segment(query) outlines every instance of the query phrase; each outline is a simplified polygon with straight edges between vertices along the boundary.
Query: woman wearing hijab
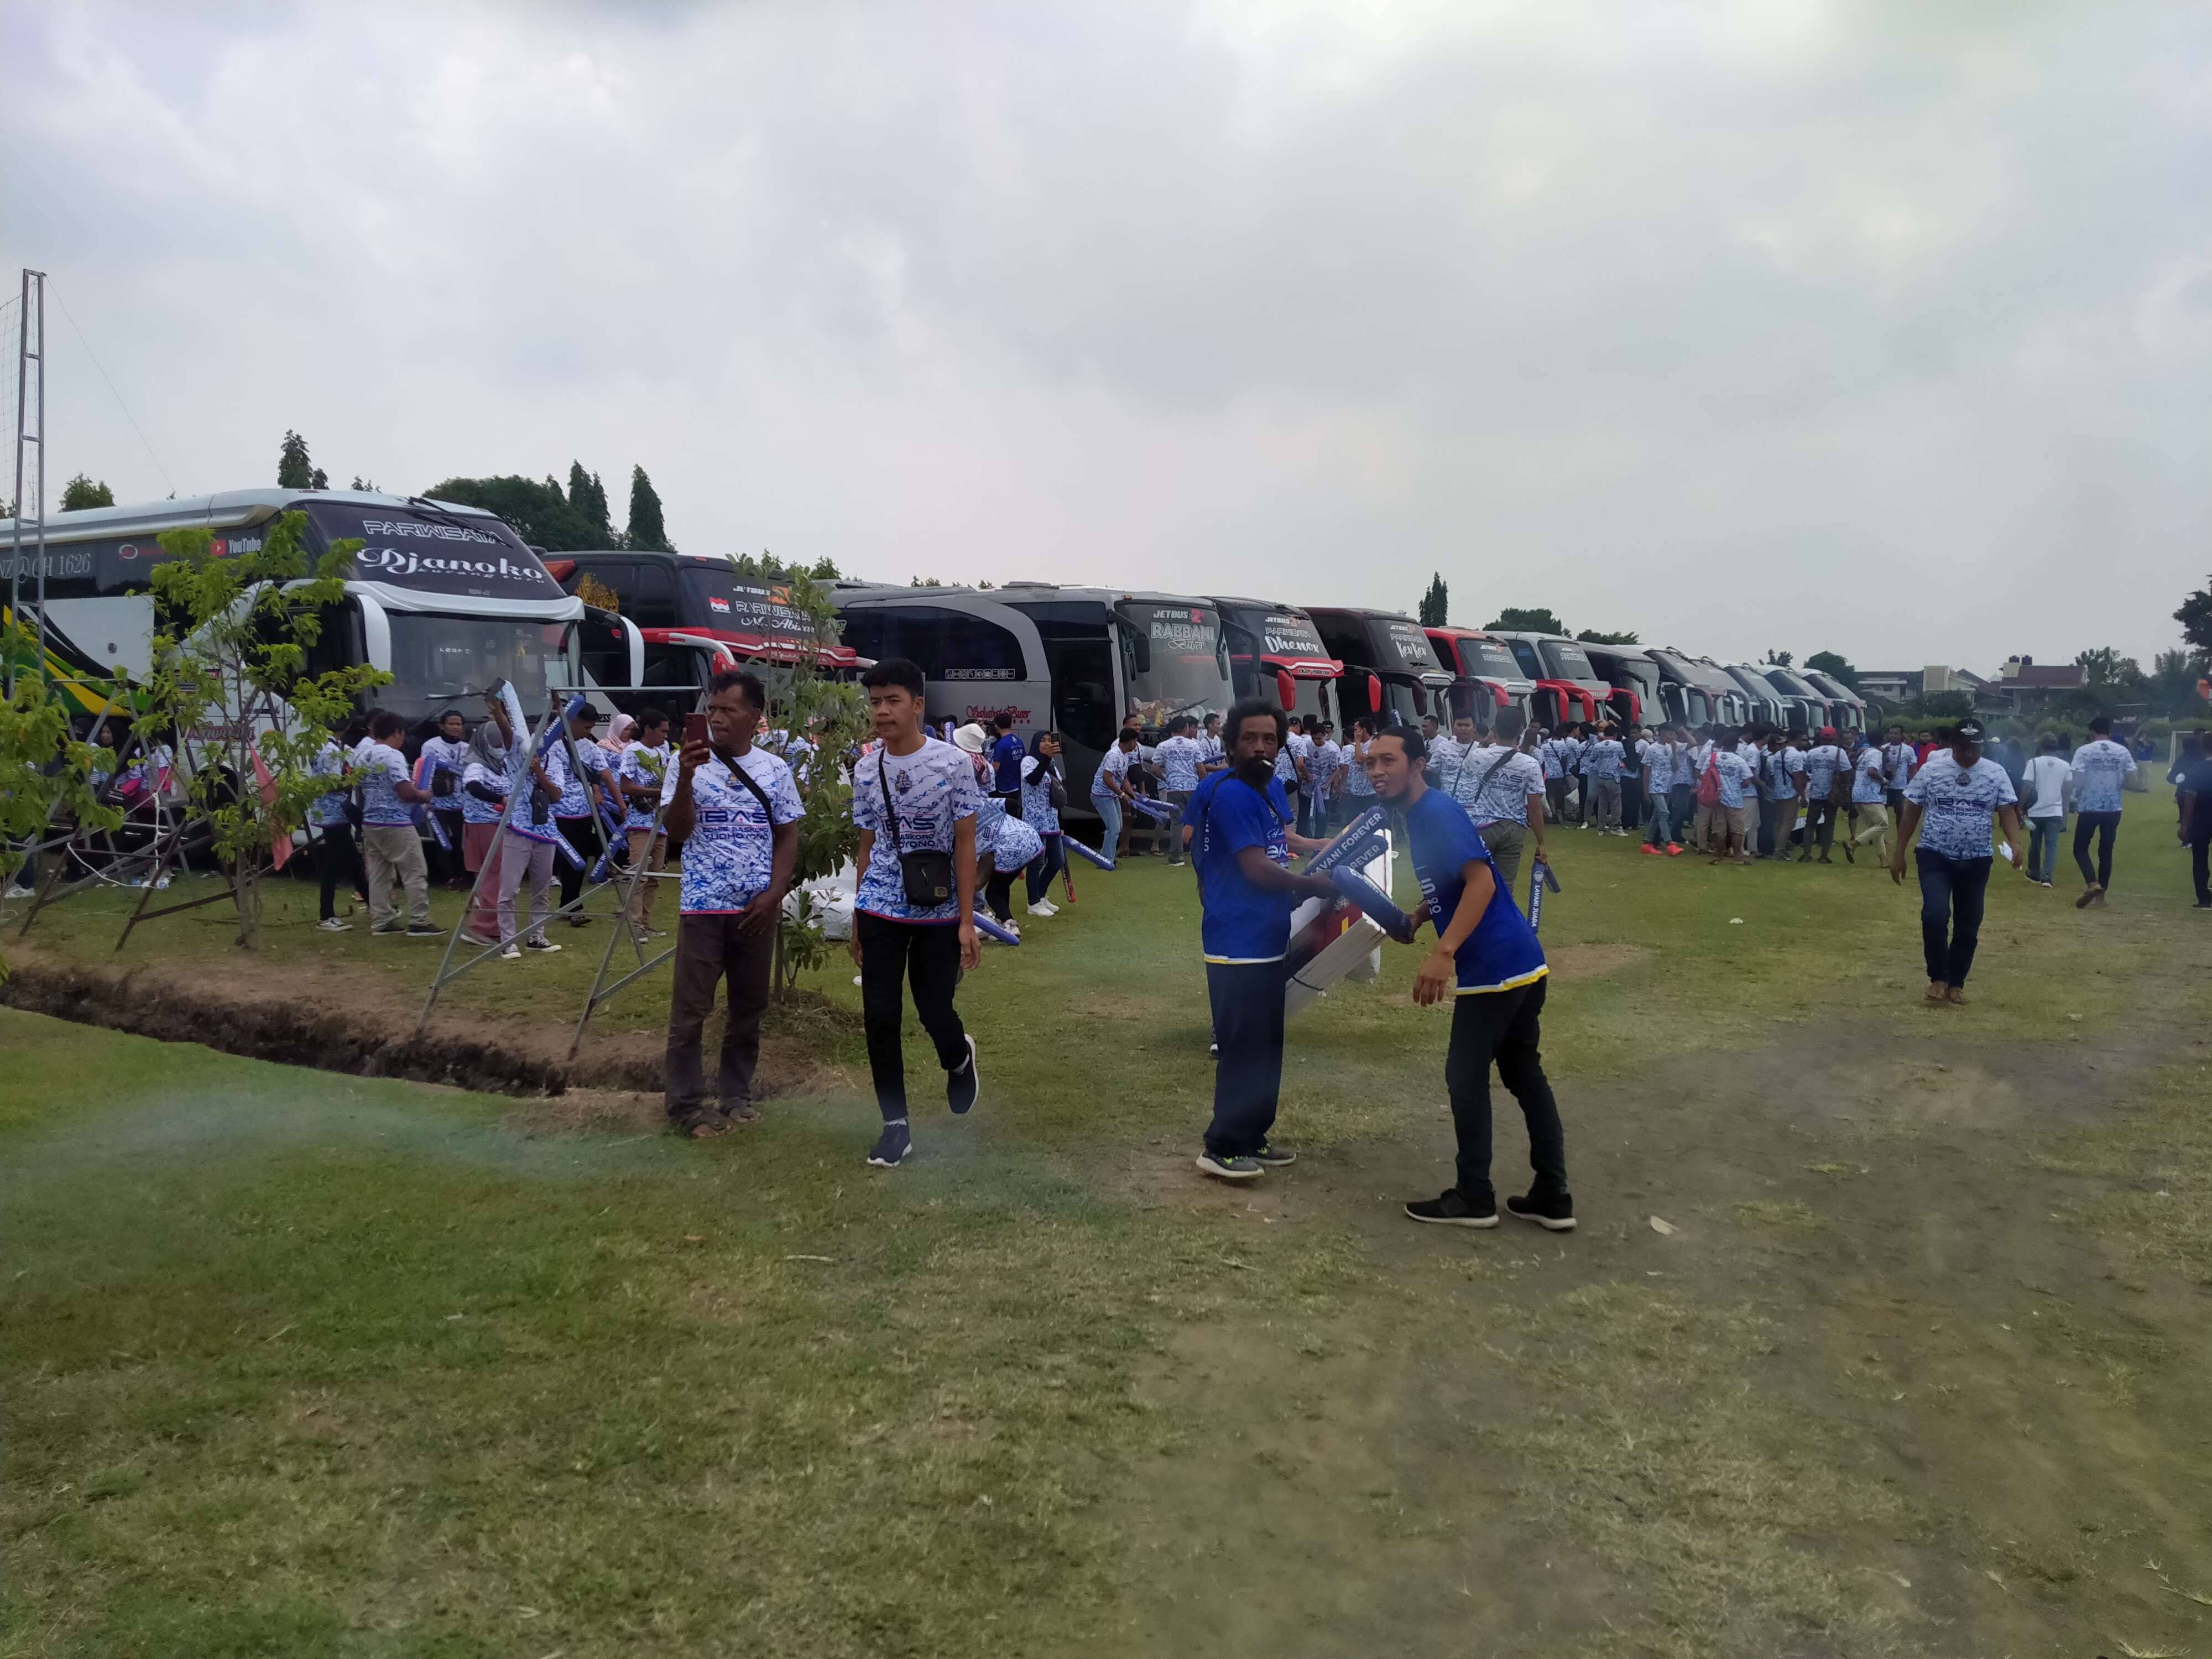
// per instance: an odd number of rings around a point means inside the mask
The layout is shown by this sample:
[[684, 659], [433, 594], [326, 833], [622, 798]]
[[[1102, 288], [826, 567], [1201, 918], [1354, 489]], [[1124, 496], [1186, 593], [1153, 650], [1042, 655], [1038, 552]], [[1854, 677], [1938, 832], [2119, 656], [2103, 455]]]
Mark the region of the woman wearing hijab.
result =
[[631, 714], [618, 712], [613, 716], [607, 736], [599, 741], [599, 746], [611, 756], [619, 757], [628, 746], [637, 723]]
[[503, 710], [495, 702], [492, 716], [479, 724], [469, 738], [469, 757], [462, 775], [463, 853], [465, 867], [477, 879], [473, 902], [462, 935], [468, 942], [485, 945], [495, 945], [501, 937], [496, 908], [500, 880], [500, 852], [497, 832], [509, 786]]

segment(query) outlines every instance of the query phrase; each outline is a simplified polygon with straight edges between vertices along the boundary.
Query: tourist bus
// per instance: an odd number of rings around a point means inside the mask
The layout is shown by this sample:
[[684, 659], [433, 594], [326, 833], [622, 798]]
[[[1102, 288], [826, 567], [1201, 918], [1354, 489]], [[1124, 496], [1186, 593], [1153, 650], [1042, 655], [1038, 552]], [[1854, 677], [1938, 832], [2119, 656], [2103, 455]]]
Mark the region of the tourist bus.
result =
[[1659, 673], [1661, 708], [1669, 720], [1692, 726], [1718, 723], [1734, 726], [1747, 723], [1752, 707], [1741, 684], [1715, 664], [1669, 647], [1652, 647], [1646, 653]]
[[1750, 720], [1785, 731], [1803, 726], [1802, 711], [1794, 710], [1791, 701], [1780, 693], [1765, 677], [1758, 665], [1745, 664], [1723, 664], [1721, 668], [1744, 690], [1748, 702]]
[[1822, 672], [1808, 670], [1800, 677], [1815, 690], [1826, 696], [1830, 709], [1830, 723], [1840, 732], [1858, 732], [1866, 729], [1867, 703], [1858, 694], [1838, 679]]
[[932, 722], [985, 720], [1007, 712], [1022, 734], [1048, 727], [1060, 734], [1070, 802], [1086, 813], [1091, 776], [1125, 720], [1133, 719], [1154, 734], [1173, 716], [1225, 712], [1235, 696], [1227, 641], [1217, 608], [1207, 599], [1166, 593], [1018, 581], [994, 589], [836, 585], [846, 643], [869, 659], [909, 659], [923, 670]]
[[1506, 643], [1535, 687], [1534, 706], [1537, 722], [1551, 729], [1571, 722], [1594, 720], [1613, 688], [1596, 673], [1580, 643], [1563, 635], [1518, 630], [1492, 630], [1493, 636]]
[[[128, 684], [149, 676], [157, 622], [149, 573], [169, 556], [156, 538], [170, 530], [207, 530], [216, 556], [258, 550], [277, 515], [296, 509], [306, 516], [307, 553], [318, 561], [337, 539], [358, 538], [341, 603], [327, 618], [306, 664], [309, 672], [367, 665], [393, 677], [365, 699], [416, 724], [451, 705], [480, 717], [482, 692], [495, 679], [509, 680], [534, 716], [554, 690], [577, 683], [573, 632], [586, 613], [508, 525], [482, 509], [460, 504], [369, 492], [264, 488], [54, 514], [43, 526], [45, 619], [52, 674], [72, 708], [86, 714], [116, 713], [98, 688], [119, 671]], [[0, 520], [0, 584], [21, 563], [20, 591], [27, 609], [38, 600], [40, 569], [28, 525], [19, 556], [14, 524]]]
[[[1474, 714], [1484, 726], [1496, 726], [1504, 716], [1511, 728], [1507, 735], [1516, 735], [1529, 719], [1536, 687], [1523, 673], [1516, 658], [1504, 641], [1487, 633], [1447, 625], [1425, 628], [1435, 655], [1455, 680], [1447, 695], [1450, 714]], [[1479, 706], [1476, 698], [1486, 699], [1488, 707]]]
[[1606, 699], [1614, 717], [1624, 726], [1642, 722], [1647, 708], [1656, 712], [1661, 705], [1659, 670], [1649, 653], [1638, 647], [1583, 641], [1583, 651], [1601, 678], [1612, 688]]
[[773, 699], [780, 695], [793, 665], [811, 653], [816, 667], [832, 675], [850, 676], [861, 664], [849, 645], [817, 641], [808, 617], [791, 605], [787, 591], [775, 581], [741, 579], [726, 556], [609, 550], [548, 553], [544, 566], [565, 591], [601, 599], [636, 633], [638, 653], [634, 663], [618, 663], [611, 639], [585, 655], [585, 667], [612, 701], [629, 712], [653, 705], [676, 715], [703, 707], [707, 685], [714, 673], [735, 665], [760, 673]]
[[1448, 692], [1455, 678], [1440, 662], [1423, 626], [1401, 614], [1360, 609], [1328, 607], [1309, 610], [1324, 645], [1344, 666], [1336, 684], [1340, 731], [1348, 731], [1353, 720], [1365, 716], [1382, 726], [1397, 721], [1417, 726], [1425, 716], [1449, 719]]
[[1210, 596], [1207, 601], [1218, 611], [1227, 647], [1234, 693], [1239, 700], [1257, 696], [1273, 702], [1292, 718], [1334, 718], [1329, 707], [1329, 688], [1342, 672], [1343, 663], [1328, 654], [1310, 616], [1297, 607], [1251, 599]]

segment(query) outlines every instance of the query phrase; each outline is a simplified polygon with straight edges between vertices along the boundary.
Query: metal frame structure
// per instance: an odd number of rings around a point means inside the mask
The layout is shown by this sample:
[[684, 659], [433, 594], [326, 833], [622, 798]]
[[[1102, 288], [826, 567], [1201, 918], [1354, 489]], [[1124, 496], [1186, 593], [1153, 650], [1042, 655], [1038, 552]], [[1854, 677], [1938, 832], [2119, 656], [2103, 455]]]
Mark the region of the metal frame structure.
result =
[[[23, 488], [26, 447], [36, 445], [37, 462], [34, 475], [37, 535], [36, 544], [37, 670], [42, 680], [46, 677], [46, 368], [45, 345], [46, 274], [24, 267], [21, 273], [21, 299], [18, 318], [19, 349], [14, 472], [13, 562], [9, 586], [9, 618], [19, 622], [22, 613], [22, 532], [25, 501]], [[15, 681], [15, 652], [6, 653], [5, 693], [12, 696]], [[30, 400], [28, 383], [32, 364], [37, 364], [35, 406]]]

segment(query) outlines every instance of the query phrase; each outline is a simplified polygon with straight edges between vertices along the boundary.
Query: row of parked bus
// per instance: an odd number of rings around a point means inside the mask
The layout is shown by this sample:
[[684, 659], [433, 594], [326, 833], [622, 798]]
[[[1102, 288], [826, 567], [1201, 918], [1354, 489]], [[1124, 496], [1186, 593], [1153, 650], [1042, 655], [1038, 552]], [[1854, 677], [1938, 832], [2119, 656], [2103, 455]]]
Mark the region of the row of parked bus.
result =
[[1548, 635], [1425, 626], [1395, 612], [1025, 581], [986, 589], [835, 583], [842, 639], [824, 642], [775, 586], [740, 580], [723, 557], [613, 550], [541, 555], [495, 516], [460, 504], [362, 492], [261, 489], [56, 515], [41, 527], [0, 522], [0, 571], [28, 606], [41, 598], [53, 668], [88, 713], [104, 706], [91, 683], [118, 665], [132, 678], [149, 672], [155, 622], [149, 579], [165, 530], [206, 528], [220, 552], [256, 548], [279, 513], [303, 511], [316, 555], [343, 537], [362, 541], [343, 602], [327, 619], [311, 668], [366, 663], [393, 676], [376, 701], [415, 721], [472, 702], [495, 678], [512, 681], [532, 708], [556, 690], [582, 689], [605, 709], [698, 706], [712, 673], [739, 662], [775, 676], [808, 656], [830, 673], [852, 674], [873, 659], [903, 656], [924, 669], [932, 720], [968, 721], [1008, 712], [1020, 731], [1049, 726], [1062, 737], [1072, 784], [1082, 784], [1128, 717], [1151, 728], [1255, 695], [1347, 730], [1357, 717], [1407, 722], [1479, 710], [1510, 728], [1591, 720], [1770, 724], [1791, 730], [1864, 727], [1866, 704], [1836, 681], [1770, 665], [1726, 664], [1669, 649], [1602, 646]]

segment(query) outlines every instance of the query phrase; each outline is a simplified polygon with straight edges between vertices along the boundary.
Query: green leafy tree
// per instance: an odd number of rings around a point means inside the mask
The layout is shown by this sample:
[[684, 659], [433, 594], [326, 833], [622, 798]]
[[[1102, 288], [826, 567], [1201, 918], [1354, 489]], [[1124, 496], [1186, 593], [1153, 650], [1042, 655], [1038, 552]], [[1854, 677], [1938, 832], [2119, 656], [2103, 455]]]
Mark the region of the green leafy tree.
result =
[[112, 490], [105, 482], [95, 482], [82, 472], [64, 485], [58, 510], [67, 512], [115, 506]]
[[372, 480], [366, 479], [360, 475], [355, 475], [349, 486], [353, 490], [376, 493], [380, 488]]
[[298, 432], [288, 429], [280, 449], [280, 461], [276, 482], [280, 488], [303, 489], [322, 489], [329, 488], [326, 472], [312, 463], [307, 441]]
[[[11, 691], [0, 703], [0, 775], [10, 781], [0, 793], [0, 890], [12, 887], [19, 878], [32, 885], [38, 872], [23, 868], [26, 848], [61, 821], [72, 820], [82, 827], [115, 829], [122, 814], [99, 803], [90, 778], [96, 759], [93, 746], [71, 738], [70, 713], [52, 687], [34, 671], [15, 673]], [[37, 663], [36, 634], [11, 621], [0, 647], [12, 669], [28, 669]], [[5, 978], [6, 963], [0, 957], [0, 978]]]
[[1579, 631], [1574, 636], [1578, 641], [1623, 647], [1633, 647], [1640, 644], [1639, 635], [1634, 631], [1610, 632], [1587, 629]]
[[2136, 659], [2121, 655], [2114, 647], [2101, 647], [2078, 653], [2074, 662], [2084, 670], [2085, 678], [2091, 690], [2130, 697], [2140, 694], [2147, 688], [2148, 681]]
[[1562, 622], [1547, 607], [1511, 607], [1501, 608], [1498, 616], [1485, 626], [1488, 629], [1510, 631], [1531, 632], [1565, 635], [1568, 631]]
[[665, 533], [661, 501], [641, 465], [634, 466], [629, 502], [626, 544], [631, 549], [675, 552]]
[[1770, 649], [1765, 653], [1762, 660], [1764, 664], [1788, 668], [1793, 664], [1793, 653]]
[[842, 574], [833, 559], [826, 556], [817, 561], [807, 573], [813, 580], [819, 581], [834, 581], [840, 579]]
[[939, 587], [944, 585], [934, 575], [925, 578], [918, 576], [910, 576], [909, 587]]
[[1419, 602], [1418, 611], [1419, 620], [1424, 627], [1442, 627], [1446, 625], [1449, 612], [1448, 587], [1439, 572], [1434, 572], [1431, 583]]
[[1822, 651], [1808, 656], [1806, 665], [1808, 669], [1831, 676], [1855, 691], [1858, 690], [1858, 676], [1855, 667], [1838, 653]]
[[552, 551], [596, 550], [607, 545], [606, 533], [576, 511], [558, 485], [550, 477], [541, 483], [512, 474], [483, 478], [448, 478], [423, 492], [428, 496], [477, 507], [504, 519], [530, 544]]
[[[812, 649], [800, 650], [787, 674], [773, 677], [771, 722], [814, 742], [818, 751], [805, 778], [793, 777], [803, 803], [795, 878], [801, 884], [834, 872], [857, 853], [858, 832], [852, 820], [852, 788], [843, 757], [855, 751], [869, 727], [866, 707], [860, 688], [824, 677]], [[739, 581], [770, 586], [811, 629], [811, 645], [837, 644], [842, 629], [830, 588], [811, 571], [786, 567], [764, 550], [762, 556], [731, 556], [731, 569]], [[777, 946], [776, 984], [787, 991], [800, 972], [827, 958], [822, 935], [811, 919], [811, 905], [802, 898], [799, 916], [784, 916]]]
[[363, 665], [309, 673], [306, 661], [328, 617], [340, 606], [358, 538], [339, 538], [318, 562], [307, 551], [305, 514], [295, 511], [276, 519], [258, 550], [213, 557], [210, 531], [173, 530], [158, 538], [168, 557], [154, 566], [150, 579], [165, 631], [155, 635], [141, 730], [179, 734], [179, 769], [191, 810], [211, 823], [215, 852], [229, 880], [239, 917], [239, 945], [252, 950], [260, 943], [261, 875], [273, 864], [272, 848], [303, 823], [308, 805], [331, 787], [330, 777], [313, 770], [318, 754], [365, 691], [391, 680], [390, 674]]
[[2172, 617], [2182, 623], [2185, 640], [2200, 652], [2212, 653], [2212, 579], [2208, 579], [2208, 587], [2191, 592]]
[[604, 487], [597, 474], [587, 474], [580, 463], [572, 461], [566, 500], [575, 514], [597, 534], [599, 539], [592, 544], [595, 547], [609, 548], [619, 545], [611, 523], [608, 502]]

